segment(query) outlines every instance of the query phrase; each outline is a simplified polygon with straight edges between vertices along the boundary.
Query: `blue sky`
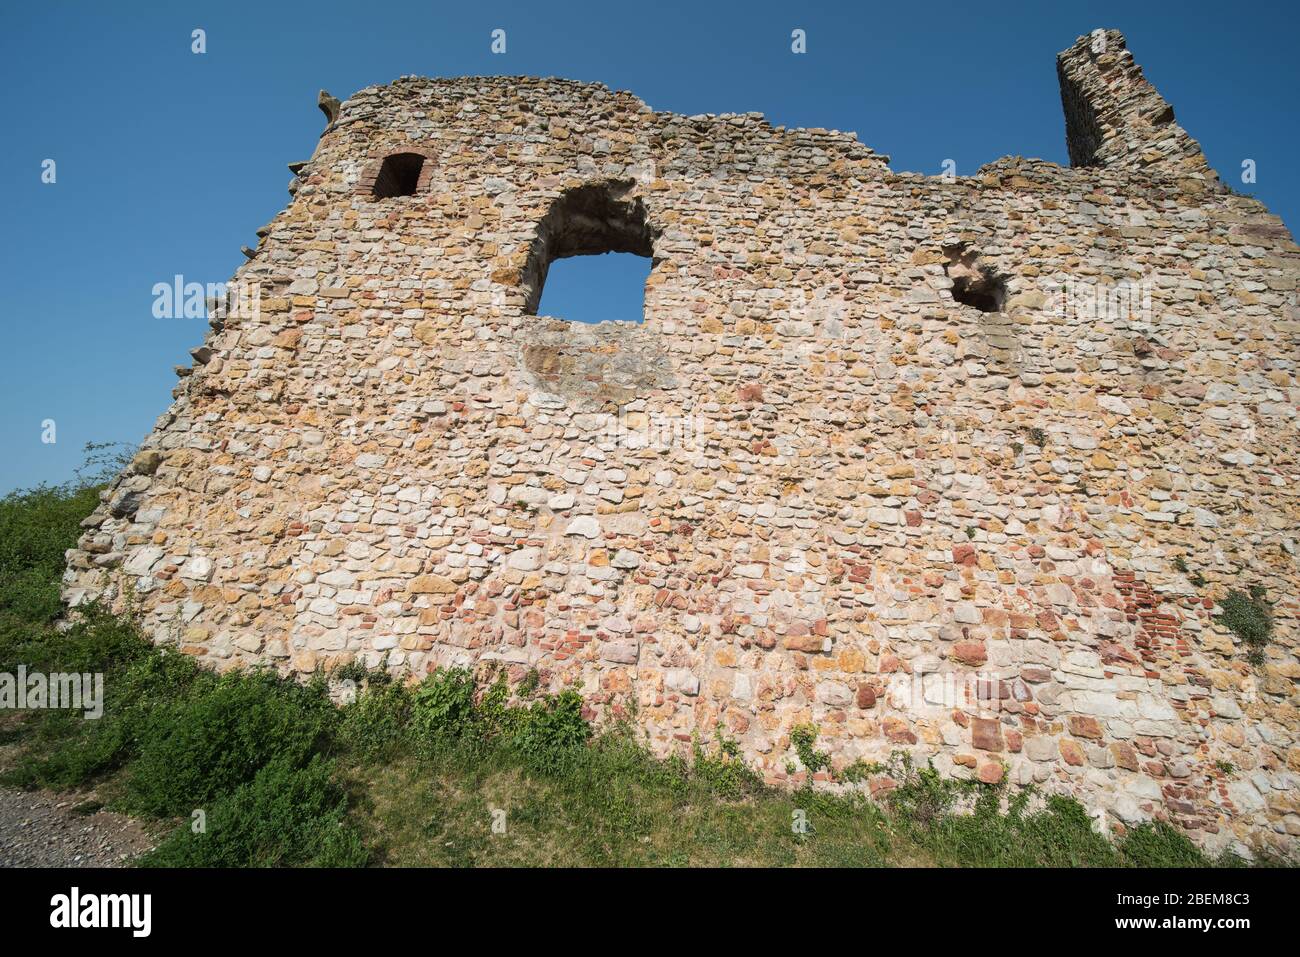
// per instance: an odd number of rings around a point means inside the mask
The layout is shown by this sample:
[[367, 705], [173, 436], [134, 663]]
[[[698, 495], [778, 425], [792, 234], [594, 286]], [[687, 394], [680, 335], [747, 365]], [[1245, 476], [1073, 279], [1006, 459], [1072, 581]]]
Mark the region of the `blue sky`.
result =
[[[527, 74], [564, 76], [631, 90], [656, 109], [686, 113], [759, 111], [776, 124], [850, 129], [899, 169], [937, 173], [948, 157], [962, 176], [1005, 154], [1068, 162], [1053, 56], [1078, 36], [1100, 26], [1123, 29], [1138, 60], [1214, 165], [1238, 189], [1258, 196], [1294, 229], [1300, 218], [1300, 191], [1294, 167], [1300, 144], [1294, 100], [1300, 88], [1300, 61], [1294, 56], [1294, 3], [948, 3], [678, 3], [440, 3], [226, 2], [218, 3], [8, 3], [0, 14], [0, 80], [5, 91], [5, 149], [0, 151], [1, 242], [0, 491], [70, 478], [86, 441], [140, 441], [170, 401], [174, 372], [203, 337], [203, 319], [154, 319], [151, 287], [178, 274], [204, 283], [226, 281], [242, 259], [239, 249], [287, 203], [288, 162], [309, 157], [324, 123], [314, 101], [321, 86], [338, 96], [403, 75]], [[543, 303], [546, 312], [568, 316], [637, 314], [645, 265], [607, 256], [564, 261], [554, 266]], [[1244, 158], [1257, 161], [1257, 184], [1239, 183]], [[789, 52], [794, 28], [807, 31], [807, 54]], [[490, 33], [506, 29], [507, 53], [490, 52]], [[206, 30], [207, 53], [190, 53], [193, 29]], [[57, 162], [57, 183], [41, 183], [42, 161]], [[57, 443], [42, 444], [42, 421], [57, 424]]]

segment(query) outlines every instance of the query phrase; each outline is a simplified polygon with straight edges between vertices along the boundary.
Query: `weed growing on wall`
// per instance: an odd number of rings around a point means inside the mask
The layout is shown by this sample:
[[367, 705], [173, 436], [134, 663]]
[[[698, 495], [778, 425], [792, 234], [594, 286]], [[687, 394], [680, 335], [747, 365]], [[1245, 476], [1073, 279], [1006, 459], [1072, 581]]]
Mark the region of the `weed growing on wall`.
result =
[[1253, 664], [1261, 664], [1265, 656], [1264, 650], [1271, 637], [1274, 625], [1272, 609], [1263, 586], [1255, 585], [1246, 592], [1234, 589], [1230, 591], [1220, 604], [1221, 608], [1220, 621], [1247, 645], [1247, 658]]

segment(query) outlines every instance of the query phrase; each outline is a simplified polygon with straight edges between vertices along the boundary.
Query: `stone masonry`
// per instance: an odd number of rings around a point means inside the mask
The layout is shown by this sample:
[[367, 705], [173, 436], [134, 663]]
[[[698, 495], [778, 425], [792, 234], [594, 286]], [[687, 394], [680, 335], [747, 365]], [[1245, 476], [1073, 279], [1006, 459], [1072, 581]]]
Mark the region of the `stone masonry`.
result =
[[[949, 774], [1076, 795], [1111, 828], [1156, 817], [1176, 822], [1204, 846], [1295, 852], [1300, 826], [1296, 539], [1298, 522], [1297, 246], [1276, 216], [1222, 184], [1113, 30], [1081, 38], [1057, 59], [1072, 167], [1012, 156], [964, 177], [899, 173], [848, 132], [773, 128], [759, 114], [682, 116], [652, 111], [632, 94], [555, 78], [408, 78], [321, 103], [330, 124], [233, 283], [258, 289], [257, 308], [219, 315], [133, 465], [109, 489], [68, 559], [65, 598], [132, 608], [155, 639], [220, 669], [268, 664], [303, 677], [353, 659], [415, 677], [455, 664], [580, 690], [595, 721], [631, 714], [660, 755], [724, 732], [773, 783], [803, 777], [789, 732], [813, 723], [836, 768], [903, 750]], [[652, 256], [642, 323], [575, 324], [534, 314], [549, 264], [559, 257], [612, 250]], [[1261, 662], [1218, 620], [1219, 600], [1255, 584], [1264, 586], [1276, 624]]]

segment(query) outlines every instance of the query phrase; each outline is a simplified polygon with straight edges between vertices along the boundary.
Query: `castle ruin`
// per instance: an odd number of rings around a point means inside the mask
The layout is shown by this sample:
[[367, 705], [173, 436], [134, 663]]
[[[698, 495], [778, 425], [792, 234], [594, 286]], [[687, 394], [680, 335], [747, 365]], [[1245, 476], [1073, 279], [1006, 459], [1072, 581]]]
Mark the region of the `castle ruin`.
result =
[[[321, 104], [329, 122], [310, 161], [293, 164], [292, 202], [264, 228], [232, 285], [257, 291], [254, 305], [219, 315], [131, 467], [110, 487], [68, 559], [65, 599], [132, 607], [154, 639], [220, 669], [266, 664], [304, 677], [353, 660], [412, 676], [460, 665], [580, 691], [594, 720], [631, 715], [660, 755], [723, 732], [772, 783], [802, 777], [790, 731], [813, 724], [836, 769], [906, 751], [948, 774], [1075, 795], [1111, 826], [1161, 817], [1207, 846], [1294, 851], [1300, 831], [1296, 536], [1300, 252], [1276, 216], [1222, 184], [1113, 30], [1082, 37], [1057, 58], [1071, 167], [1011, 156], [964, 177], [895, 172], [851, 133], [771, 127], [759, 114], [683, 116], [653, 111], [632, 94], [555, 78], [405, 78]], [[652, 257], [642, 323], [577, 324], [534, 314], [552, 261], [610, 250]], [[1254, 587], [1272, 604], [1273, 634], [1255, 655], [1217, 614], [1227, 593]]]

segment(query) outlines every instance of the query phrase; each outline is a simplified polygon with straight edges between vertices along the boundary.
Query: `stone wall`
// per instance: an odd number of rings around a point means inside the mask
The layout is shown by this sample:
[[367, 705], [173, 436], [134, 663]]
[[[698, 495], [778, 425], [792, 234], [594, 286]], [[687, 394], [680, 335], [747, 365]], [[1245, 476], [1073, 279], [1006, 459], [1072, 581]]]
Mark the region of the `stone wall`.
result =
[[[439, 666], [466, 665], [581, 691], [595, 720], [632, 713], [661, 755], [721, 728], [774, 783], [802, 777], [790, 729], [812, 722], [837, 768], [906, 750], [951, 774], [1077, 795], [1112, 827], [1160, 816], [1180, 824], [1205, 845], [1294, 849], [1300, 829], [1296, 619], [1298, 250], [1277, 217], [1220, 184], [1114, 32], [1083, 38], [1058, 59], [1074, 168], [1010, 157], [956, 179], [897, 172], [849, 133], [773, 128], [757, 114], [672, 116], [598, 85], [539, 78], [404, 78], [345, 100], [236, 282], [259, 287], [258, 309], [217, 320], [133, 466], [109, 491], [69, 561], [65, 595], [73, 607], [95, 597], [136, 609], [155, 638], [220, 669], [264, 663], [304, 676], [355, 658], [418, 677]], [[553, 257], [605, 248], [652, 254], [643, 324], [578, 325], [530, 314]], [[1265, 587], [1276, 628], [1260, 662], [1217, 618], [1219, 599], [1255, 584]], [[415, 195], [373, 198], [383, 159], [401, 152], [424, 157]]]

